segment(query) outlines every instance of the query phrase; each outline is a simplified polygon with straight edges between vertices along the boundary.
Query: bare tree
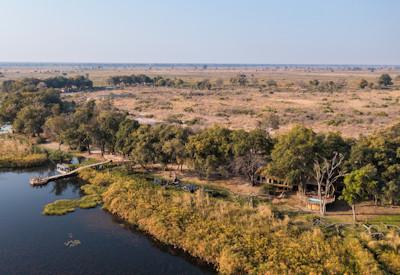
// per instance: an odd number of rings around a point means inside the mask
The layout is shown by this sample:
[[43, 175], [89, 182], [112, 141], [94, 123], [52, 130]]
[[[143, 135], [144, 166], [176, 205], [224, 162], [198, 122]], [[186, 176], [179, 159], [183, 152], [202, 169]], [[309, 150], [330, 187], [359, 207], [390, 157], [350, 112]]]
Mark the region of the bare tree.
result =
[[321, 162], [317, 159], [314, 163], [314, 177], [317, 183], [318, 187], [318, 195], [320, 206], [320, 214], [324, 217], [326, 210], [326, 203], [329, 198], [334, 195], [335, 189], [335, 184], [339, 178], [343, 177], [344, 173], [341, 169], [342, 164], [344, 159], [344, 155], [335, 152], [331, 160], [323, 158]]
[[242, 174], [246, 176], [250, 181], [253, 186], [255, 185], [256, 175], [257, 170], [264, 165], [265, 165], [265, 161], [264, 157], [256, 153], [254, 149], [250, 149], [245, 155], [236, 157], [233, 163], [233, 170], [238, 174]]

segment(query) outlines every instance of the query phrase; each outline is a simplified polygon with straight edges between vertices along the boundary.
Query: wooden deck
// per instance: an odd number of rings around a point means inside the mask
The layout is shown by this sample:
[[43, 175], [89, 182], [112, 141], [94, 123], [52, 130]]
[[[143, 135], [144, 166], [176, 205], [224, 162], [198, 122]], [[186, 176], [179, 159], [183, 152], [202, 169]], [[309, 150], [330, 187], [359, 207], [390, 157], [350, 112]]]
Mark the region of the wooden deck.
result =
[[84, 169], [96, 167], [98, 166], [107, 164], [112, 162], [112, 160], [109, 160], [102, 162], [88, 165], [80, 167], [67, 173], [46, 177], [35, 177], [30, 179], [30, 184], [33, 186], [39, 186], [47, 184], [48, 182], [55, 181], [57, 180], [74, 176], [80, 171]]

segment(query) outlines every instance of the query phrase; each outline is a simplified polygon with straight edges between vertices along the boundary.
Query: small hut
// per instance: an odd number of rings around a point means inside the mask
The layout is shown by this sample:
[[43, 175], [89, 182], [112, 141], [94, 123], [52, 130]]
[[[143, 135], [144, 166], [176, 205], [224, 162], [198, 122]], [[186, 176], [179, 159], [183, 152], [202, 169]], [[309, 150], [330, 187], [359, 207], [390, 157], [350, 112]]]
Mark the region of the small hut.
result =
[[263, 166], [256, 174], [256, 184], [260, 185], [264, 185], [272, 191], [272, 193], [281, 194], [288, 191], [292, 189], [292, 187], [286, 179], [281, 178], [270, 175]]

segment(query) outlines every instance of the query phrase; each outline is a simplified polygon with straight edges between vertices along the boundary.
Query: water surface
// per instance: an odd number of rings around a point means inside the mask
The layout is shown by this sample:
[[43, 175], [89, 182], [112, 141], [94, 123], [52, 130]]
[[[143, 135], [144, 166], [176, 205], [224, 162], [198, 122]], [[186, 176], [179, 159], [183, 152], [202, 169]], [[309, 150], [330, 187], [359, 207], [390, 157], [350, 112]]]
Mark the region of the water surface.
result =
[[[176, 250], [158, 243], [142, 233], [128, 228], [110, 214], [98, 208], [85, 210], [78, 210], [65, 216], [45, 216], [41, 214], [44, 205], [57, 199], [74, 198], [79, 196], [79, 183], [69, 180], [56, 183], [53, 182], [44, 187], [34, 188], [29, 185], [29, 178], [33, 176], [44, 176], [55, 172], [51, 168], [39, 169], [19, 171], [0, 171], [0, 274], [197, 274], [212, 273], [209, 267], [202, 266], [193, 259]], [[69, 247], [64, 244], [70, 240], [79, 240], [81, 244], [74, 247]]]

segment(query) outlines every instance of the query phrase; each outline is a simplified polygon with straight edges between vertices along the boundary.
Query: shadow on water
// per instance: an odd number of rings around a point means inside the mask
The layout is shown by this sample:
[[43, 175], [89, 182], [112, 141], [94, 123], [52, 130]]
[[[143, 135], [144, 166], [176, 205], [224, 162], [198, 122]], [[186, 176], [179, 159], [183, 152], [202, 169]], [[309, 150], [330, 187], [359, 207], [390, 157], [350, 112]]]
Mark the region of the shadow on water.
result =
[[83, 195], [81, 192], [80, 188], [84, 183], [83, 184], [80, 180], [73, 178], [69, 178], [71, 179], [65, 179], [59, 180], [56, 182], [50, 182], [49, 184], [53, 185], [52, 186], [50, 192], [57, 196], [59, 196], [63, 194], [69, 187], [73, 193], [80, 193], [78, 194]]
[[199, 267], [204, 273], [209, 274], [217, 274], [214, 266], [205, 262], [202, 260], [189, 254], [182, 249], [163, 243], [156, 239], [151, 235], [141, 230], [135, 226], [128, 223], [123, 220], [117, 216], [111, 213], [106, 210], [102, 210], [106, 213], [112, 217], [112, 221], [117, 224], [121, 226], [126, 230], [135, 234], [140, 234], [146, 237], [151, 243], [154, 247], [162, 251], [178, 257], [184, 258], [187, 261]]
[[[172, 246], [163, 244], [136, 228], [128, 225], [115, 216], [99, 208], [79, 210], [64, 216], [45, 216], [41, 214], [44, 205], [55, 200], [76, 198], [82, 195], [80, 191], [81, 181], [74, 179], [67, 179], [55, 182], [51, 182], [45, 186], [37, 188], [29, 185], [29, 178], [35, 176], [45, 176], [55, 174], [53, 166], [39, 168], [14, 170], [0, 170], [0, 274], [130, 274], [216, 274], [214, 268]], [[68, 247], [64, 245], [69, 242], [80, 243], [75, 247]]]

